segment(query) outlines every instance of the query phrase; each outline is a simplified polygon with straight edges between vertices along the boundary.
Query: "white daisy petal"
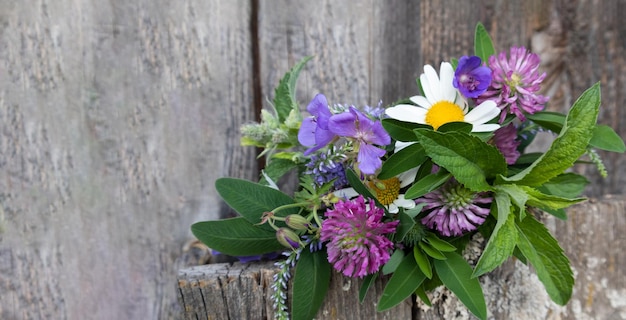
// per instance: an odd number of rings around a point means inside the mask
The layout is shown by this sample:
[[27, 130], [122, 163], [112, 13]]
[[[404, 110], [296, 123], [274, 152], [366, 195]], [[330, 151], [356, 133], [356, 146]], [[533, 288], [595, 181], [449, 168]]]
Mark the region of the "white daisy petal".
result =
[[425, 109], [431, 109], [429, 108], [433, 105], [432, 104], [429, 100], [422, 96], [412, 96], [414, 97], [410, 97], [409, 99], [416, 104]]
[[351, 188], [345, 188], [343, 189], [337, 190], [333, 192], [334, 195], [340, 198], [346, 199], [350, 199], [358, 196], [359, 194], [355, 189]]
[[389, 205], [388, 204], [387, 208], [389, 212], [390, 213], [394, 214], [399, 212], [399, 210], [398, 206], [393, 203]]
[[495, 102], [491, 101], [485, 101], [474, 108], [468, 113], [465, 116], [465, 121], [470, 123], [477, 124], [483, 124], [494, 118], [499, 115], [501, 110], [496, 106]]
[[396, 141], [395, 144], [394, 148], [394, 152], [397, 152], [411, 145], [417, 143], [413, 141], [408, 142], [398, 141]]
[[416, 205], [415, 201], [411, 199], [405, 199], [404, 195], [402, 194], [400, 194], [396, 200], [394, 202], [395, 205], [402, 207], [406, 209], [411, 209], [415, 207]]
[[433, 97], [435, 96], [431, 90], [431, 85], [426, 75], [424, 73], [420, 75], [420, 82], [422, 89], [424, 98], [425, 97], [426, 98], [430, 105], [431, 105], [437, 102], [437, 99]]
[[498, 124], [473, 124], [472, 132], [492, 132], [500, 128], [500, 125]]
[[404, 105], [400, 104], [385, 110], [385, 113], [390, 117], [397, 120], [408, 122], [424, 124], [425, 122], [426, 109], [410, 105]]
[[454, 70], [451, 64], [447, 62], [442, 62], [440, 68], [439, 76], [440, 78], [440, 82], [441, 96], [442, 100], [445, 100], [451, 102], [455, 101], [457, 94], [457, 89], [453, 87]]
[[[443, 100], [442, 91], [441, 93], [439, 76], [433, 67], [429, 65], [424, 65], [424, 75], [427, 80], [428, 84], [429, 85], [425, 86], [423, 82], [422, 85], [426, 91], [426, 87], [429, 87], [430, 95], [426, 93], [426, 98], [434, 104], [438, 101]], [[419, 78], [422, 79], [422, 77]]]
[[397, 176], [400, 181], [400, 188], [406, 187], [414, 181], [417, 174], [418, 168], [414, 168], [402, 173]]

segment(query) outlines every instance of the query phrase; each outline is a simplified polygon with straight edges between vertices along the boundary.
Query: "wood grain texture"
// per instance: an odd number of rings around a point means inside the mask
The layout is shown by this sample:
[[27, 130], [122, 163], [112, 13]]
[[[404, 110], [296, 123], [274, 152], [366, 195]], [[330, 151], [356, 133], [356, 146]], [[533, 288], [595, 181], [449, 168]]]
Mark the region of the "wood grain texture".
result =
[[212, 182], [221, 176], [256, 177], [254, 150], [239, 147], [238, 126], [252, 119], [251, 60], [248, 1], [155, 1], [38, 1], [2, 1], [0, 19], [0, 197], [4, 232], [0, 232], [0, 319], [174, 319], [180, 310], [176, 301], [175, 280], [178, 266], [174, 263], [190, 233], [190, 225], [195, 221], [218, 218], [224, 210]]

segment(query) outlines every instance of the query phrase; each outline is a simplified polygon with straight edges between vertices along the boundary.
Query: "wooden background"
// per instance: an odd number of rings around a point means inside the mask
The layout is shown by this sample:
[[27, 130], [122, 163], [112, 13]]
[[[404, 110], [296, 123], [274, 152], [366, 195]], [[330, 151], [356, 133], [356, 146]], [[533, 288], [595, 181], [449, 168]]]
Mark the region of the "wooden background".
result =
[[[213, 219], [228, 213], [212, 186], [216, 178], [228, 176], [256, 179], [258, 167], [254, 149], [239, 147], [238, 127], [255, 119], [285, 71], [304, 56], [315, 55], [303, 71], [297, 91], [302, 107], [318, 92], [326, 94], [330, 102], [376, 105], [381, 98], [385, 104], [416, 93], [415, 80], [425, 63], [435, 64], [472, 52], [474, 25], [481, 20], [493, 36], [498, 51], [513, 45], [525, 45], [541, 55], [547, 73], [546, 93], [552, 96], [550, 110], [565, 110], [589, 85], [601, 81], [603, 101], [599, 122], [614, 127], [621, 137], [626, 137], [626, 24], [626, 1], [570, 0], [419, 1], [193, 0], [170, 1], [162, 0], [0, 0], [0, 319], [174, 319], [180, 310], [176, 301], [176, 276], [184, 243], [191, 237], [189, 226], [196, 221]], [[598, 245], [594, 267], [613, 266], [602, 278], [619, 297], [605, 306], [626, 312], [624, 273], [625, 254], [606, 243]], [[604, 180], [591, 168], [579, 168], [592, 178], [586, 195], [623, 194], [625, 160], [623, 155], [601, 153], [611, 175]], [[594, 232], [610, 236], [613, 242], [624, 244], [626, 225], [623, 217], [604, 222], [602, 212], [592, 212], [593, 228], [559, 235], [561, 240], [579, 243], [582, 231], [592, 241]], [[568, 305], [569, 317], [590, 311], [581, 303]], [[585, 274], [585, 252], [565, 250], [583, 263], [577, 272]], [[577, 293], [588, 293], [588, 287], [577, 289]]]

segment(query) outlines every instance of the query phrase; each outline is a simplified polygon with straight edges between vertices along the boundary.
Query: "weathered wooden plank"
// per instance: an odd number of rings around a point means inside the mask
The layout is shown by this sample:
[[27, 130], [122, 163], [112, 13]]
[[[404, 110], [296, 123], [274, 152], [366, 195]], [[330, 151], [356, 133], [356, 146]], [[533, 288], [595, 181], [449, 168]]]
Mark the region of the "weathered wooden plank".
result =
[[216, 218], [227, 211], [213, 188], [213, 181], [221, 176], [256, 177], [255, 149], [239, 147], [238, 126], [253, 119], [251, 39], [249, 29], [250, 4], [248, 0], [226, 1], [124, 1], [59, 0], [11, 1], [2, 0], [0, 16], [0, 211], [3, 228], [0, 233], [0, 319], [175, 319], [179, 310], [174, 287], [178, 265], [174, 263], [190, 233], [189, 226], [195, 221]]
[[[626, 238], [623, 232], [626, 228], [626, 195], [594, 200], [574, 206], [568, 212], [570, 218], [566, 221], [556, 220], [551, 217], [543, 217], [556, 236], [565, 252], [570, 258], [576, 279], [574, 294], [569, 304], [564, 307], [552, 303], [540, 281], [531, 269], [514, 258], [493, 272], [480, 278], [491, 319], [583, 319], [587, 318], [604, 319], [622, 319], [626, 308], [624, 303], [626, 274], [622, 266], [624, 262], [622, 249], [626, 244]], [[262, 310], [271, 306], [271, 301], [267, 298], [271, 292], [266, 290], [266, 298], [255, 295], [244, 301], [239, 296], [263, 291], [257, 286], [271, 286], [271, 275], [278, 270], [270, 262], [247, 264], [219, 264], [200, 266], [180, 271], [178, 277], [180, 290], [179, 297], [185, 308], [187, 319], [194, 319], [196, 315], [238, 320], [240, 316], [253, 316], [249, 319], [267, 319], [261, 314], [238, 314], [229, 318], [224, 315], [240, 312], [239, 307]], [[429, 294], [432, 302], [432, 307], [408, 299], [400, 305], [385, 313], [376, 313], [375, 307], [385, 285], [387, 278], [378, 279], [370, 289], [363, 304], [358, 302], [358, 293], [362, 280], [346, 278], [334, 271], [329, 292], [316, 319], [420, 319], [424, 320], [447, 319], [473, 319], [459, 300], [447, 290], [438, 289]], [[477, 237], [464, 255], [475, 263], [484, 241]], [[204, 305], [209, 301], [217, 301], [217, 306], [206, 307], [198, 304], [199, 291], [203, 293]], [[260, 269], [268, 272], [268, 276], [259, 276]], [[200, 284], [190, 288], [189, 283]], [[236, 283], [228, 287], [223, 283]], [[255, 308], [250, 308], [249, 304], [255, 304]]]

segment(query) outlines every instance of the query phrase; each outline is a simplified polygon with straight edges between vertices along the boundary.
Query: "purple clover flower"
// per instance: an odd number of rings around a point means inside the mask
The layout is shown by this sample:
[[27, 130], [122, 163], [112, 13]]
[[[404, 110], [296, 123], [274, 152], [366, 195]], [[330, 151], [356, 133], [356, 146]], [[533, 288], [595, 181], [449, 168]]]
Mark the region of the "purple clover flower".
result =
[[494, 132], [493, 143], [496, 147], [503, 155], [506, 161], [506, 163], [510, 165], [515, 163], [520, 156], [520, 153], [517, 149], [521, 142], [521, 141], [517, 139], [517, 127], [512, 123], [508, 125], [503, 127], [502, 127]]
[[355, 140], [358, 153], [357, 157], [358, 167], [363, 174], [373, 174], [376, 170], [382, 166], [382, 161], [380, 158], [386, 153], [385, 150], [379, 148], [373, 145], [378, 145], [385, 146], [391, 143], [391, 139], [388, 133], [384, 129], [380, 121], [373, 121], [354, 107], [350, 107], [349, 112], [333, 115], [328, 122], [330, 131], [339, 136], [351, 138]]
[[464, 97], [469, 98], [476, 98], [487, 90], [491, 82], [491, 69], [485, 66], [482, 66], [482, 60], [476, 56], [462, 56], [459, 60], [453, 79], [453, 86], [459, 90]]
[[306, 118], [302, 121], [300, 129], [298, 133], [298, 141], [304, 146], [311, 147], [304, 152], [305, 156], [324, 147], [334, 139], [335, 134], [329, 130], [329, 120], [333, 114], [330, 111], [326, 97], [322, 94], [317, 94], [307, 107], [307, 111], [312, 115]]
[[320, 241], [328, 241], [327, 246], [328, 260], [336, 270], [349, 277], [362, 277], [375, 272], [390, 259], [390, 251], [394, 248], [394, 244], [384, 235], [395, 232], [399, 221], [383, 222], [384, 210], [373, 205], [373, 200], [367, 205], [362, 195], [352, 200], [340, 201], [334, 205], [334, 209], [326, 211], [326, 219], [322, 222], [321, 235]]
[[482, 224], [490, 213], [490, 209], [483, 206], [491, 203], [494, 200], [485, 193], [476, 193], [466, 188], [455, 180], [453, 178], [441, 187], [427, 194], [420, 198], [416, 199], [417, 204], [422, 203], [426, 204], [423, 209], [430, 212], [420, 221], [426, 226], [431, 229], [437, 230], [442, 236], [459, 236], [466, 232], [476, 230], [478, 226]]
[[507, 52], [502, 52], [489, 58], [489, 66], [492, 70], [492, 81], [490, 87], [482, 95], [477, 98], [478, 103], [488, 100], [495, 101], [498, 107], [502, 110], [507, 110], [507, 112], [502, 112], [500, 118], [500, 123], [503, 122], [507, 114], [513, 114], [523, 121], [527, 120], [523, 113], [533, 114], [544, 109], [544, 105], [550, 98], [537, 94], [541, 87], [541, 83], [546, 78], [546, 73], [539, 74], [538, 70], [540, 62], [538, 54], [531, 53], [524, 47], [510, 47], [510, 58], [507, 58]]

